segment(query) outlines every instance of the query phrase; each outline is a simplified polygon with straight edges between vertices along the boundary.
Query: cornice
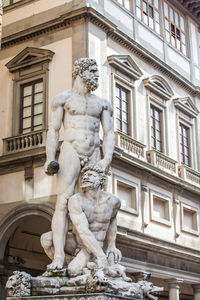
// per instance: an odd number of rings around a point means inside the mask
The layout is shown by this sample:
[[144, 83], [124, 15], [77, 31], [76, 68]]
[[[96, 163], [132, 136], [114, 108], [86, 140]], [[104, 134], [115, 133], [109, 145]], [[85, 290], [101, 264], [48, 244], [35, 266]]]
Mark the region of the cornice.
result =
[[94, 9], [90, 7], [85, 7], [80, 9], [71, 11], [68, 13], [64, 14], [57, 18], [47, 22], [16, 33], [12, 35], [2, 38], [2, 49], [6, 48], [25, 41], [34, 37], [45, 34], [49, 32], [57, 30], [64, 27], [68, 27], [78, 20], [83, 18], [91, 22], [95, 25], [99, 27], [106, 32], [108, 37], [116, 41], [133, 52], [139, 57], [161, 71], [164, 74], [176, 82], [181, 86], [187, 91], [194, 95], [200, 96], [200, 87], [194, 85], [188, 80], [182, 76], [168, 65], [146, 49], [140, 45], [135, 41], [127, 35], [118, 29], [117, 26], [110, 21], [101, 14]]

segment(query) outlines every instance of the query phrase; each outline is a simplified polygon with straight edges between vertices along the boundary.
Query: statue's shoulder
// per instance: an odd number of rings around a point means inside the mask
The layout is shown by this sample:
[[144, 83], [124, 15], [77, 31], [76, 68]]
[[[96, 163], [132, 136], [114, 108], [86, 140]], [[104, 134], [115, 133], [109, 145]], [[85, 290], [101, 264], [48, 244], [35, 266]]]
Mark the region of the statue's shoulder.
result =
[[103, 193], [105, 198], [110, 200], [115, 206], [115, 204], [118, 205], [119, 203], [119, 206], [121, 202], [119, 197], [117, 195], [104, 191], [101, 192]]
[[60, 106], [64, 106], [66, 103], [70, 98], [72, 94], [72, 90], [68, 90], [63, 92], [62, 92], [56, 95], [54, 98], [52, 105], [53, 109], [55, 109]]
[[103, 110], [108, 111], [111, 113], [112, 116], [113, 111], [111, 103], [106, 99], [105, 98], [97, 97], [99, 98], [99, 102], [101, 103]]

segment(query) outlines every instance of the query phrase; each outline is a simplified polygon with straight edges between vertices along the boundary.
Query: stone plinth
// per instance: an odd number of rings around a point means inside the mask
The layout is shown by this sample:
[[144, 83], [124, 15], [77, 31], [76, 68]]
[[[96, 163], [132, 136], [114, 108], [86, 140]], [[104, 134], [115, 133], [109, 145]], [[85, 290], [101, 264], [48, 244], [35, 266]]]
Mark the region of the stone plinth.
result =
[[116, 295], [114, 295], [106, 293], [89, 293], [87, 294], [75, 294], [61, 295], [57, 295], [39, 296], [35, 296], [17, 297], [8, 297], [5, 299], [10, 300], [121, 300], [126, 299], [124, 300], [130, 299], [128, 300], [133, 299], [131, 300], [142, 299], [137, 297], [137, 298], [133, 297], [129, 298], [130, 297], [124, 297]]

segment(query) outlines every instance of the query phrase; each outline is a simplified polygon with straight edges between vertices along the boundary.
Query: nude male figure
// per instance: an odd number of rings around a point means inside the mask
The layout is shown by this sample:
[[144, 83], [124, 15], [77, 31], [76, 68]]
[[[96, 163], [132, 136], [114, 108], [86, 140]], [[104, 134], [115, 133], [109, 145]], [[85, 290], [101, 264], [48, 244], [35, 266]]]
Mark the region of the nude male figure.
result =
[[[70, 276], [76, 276], [81, 274], [83, 268], [86, 267], [89, 262], [93, 262], [96, 268], [109, 269], [109, 256], [111, 255], [114, 260], [113, 264], [118, 264], [121, 259], [121, 252], [117, 249], [115, 244], [117, 229], [116, 216], [121, 204], [120, 199], [116, 196], [107, 192], [102, 191], [105, 180], [105, 173], [98, 167], [87, 166], [83, 170], [81, 192], [70, 197], [68, 204], [69, 213], [73, 226], [73, 232], [75, 236], [72, 243], [72, 239], [67, 239], [65, 246], [66, 252], [74, 251], [77, 246], [80, 250], [81, 249], [72, 261], [68, 264], [68, 272]], [[51, 259], [54, 250], [52, 240], [52, 236], [51, 231], [42, 235], [41, 241], [45, 251]], [[103, 249], [106, 245], [105, 253]], [[125, 277], [125, 273], [122, 272], [124, 277]], [[77, 244], [74, 243], [75, 239]], [[113, 275], [114, 270], [112, 270]]]
[[[56, 269], [62, 269], [64, 264], [65, 258], [64, 248], [66, 235], [68, 229], [67, 222], [67, 203], [69, 198], [73, 195], [75, 186], [80, 173], [81, 167], [91, 164], [99, 165], [105, 172], [111, 163], [114, 146], [114, 139], [112, 115], [112, 109], [110, 103], [106, 100], [92, 94], [91, 91], [94, 91], [98, 86], [98, 79], [99, 75], [95, 59], [82, 58], [74, 63], [73, 74], [75, 80], [72, 90], [66, 91], [56, 96], [53, 102], [53, 120], [48, 131], [47, 138], [47, 160], [45, 164], [45, 172], [49, 175], [53, 175], [50, 171], [51, 162], [55, 161], [56, 150], [58, 145], [59, 133], [62, 123], [64, 128], [64, 140], [61, 146], [59, 158], [59, 170], [57, 174], [57, 199], [56, 206], [52, 222], [52, 230], [54, 250], [54, 255], [53, 262], [47, 268], [51, 270]], [[103, 159], [101, 159], [99, 146], [100, 144], [99, 132], [101, 122], [103, 133]]]

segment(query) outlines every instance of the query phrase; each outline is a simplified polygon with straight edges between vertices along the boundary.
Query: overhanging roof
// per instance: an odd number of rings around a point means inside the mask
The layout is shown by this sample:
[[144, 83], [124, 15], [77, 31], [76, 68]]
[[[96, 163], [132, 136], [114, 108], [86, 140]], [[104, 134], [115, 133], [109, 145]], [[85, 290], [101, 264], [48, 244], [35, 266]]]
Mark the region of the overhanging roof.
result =
[[180, 3], [187, 9], [196, 17], [197, 17], [200, 22], [200, 0], [180, 0]]

